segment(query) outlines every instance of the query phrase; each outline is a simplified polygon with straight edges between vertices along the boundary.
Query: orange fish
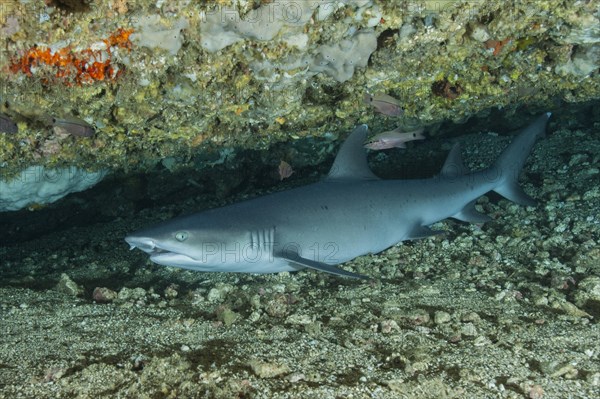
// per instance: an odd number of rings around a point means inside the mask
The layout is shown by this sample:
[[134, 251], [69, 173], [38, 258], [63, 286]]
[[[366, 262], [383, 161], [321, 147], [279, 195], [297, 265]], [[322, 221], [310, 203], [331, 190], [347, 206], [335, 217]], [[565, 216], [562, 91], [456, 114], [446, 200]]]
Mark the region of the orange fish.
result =
[[376, 93], [372, 95], [368, 93], [365, 93], [364, 98], [364, 102], [369, 105], [373, 106], [375, 110], [382, 114], [389, 116], [401, 116], [403, 113], [400, 102], [396, 99], [386, 94], [382, 93]]
[[365, 143], [364, 147], [373, 150], [379, 150], [393, 148], [406, 148], [405, 143], [409, 141], [426, 139], [423, 133], [423, 127], [412, 131], [405, 132], [399, 127], [393, 130], [384, 132], [377, 135], [372, 138]]
[[281, 161], [279, 165], [278, 170], [280, 181], [287, 178], [291, 176], [294, 172], [291, 166], [286, 162], [282, 160]]

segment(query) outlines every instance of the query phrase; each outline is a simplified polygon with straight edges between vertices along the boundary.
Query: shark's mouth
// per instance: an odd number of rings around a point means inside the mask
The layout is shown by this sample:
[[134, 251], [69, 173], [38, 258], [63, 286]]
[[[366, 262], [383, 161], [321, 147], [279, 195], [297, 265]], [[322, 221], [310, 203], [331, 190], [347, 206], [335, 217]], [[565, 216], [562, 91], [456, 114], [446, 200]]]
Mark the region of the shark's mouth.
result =
[[153, 262], [163, 264], [167, 262], [186, 261], [195, 262], [195, 259], [187, 255], [175, 252], [173, 252], [159, 249], [154, 251], [154, 252], [150, 254], [150, 258]]
[[137, 248], [150, 255], [150, 260], [156, 263], [166, 265], [177, 265], [183, 262], [186, 263], [193, 263], [198, 262], [196, 259], [184, 254], [163, 248], [157, 245], [155, 241], [149, 238], [128, 237], [124, 240], [130, 245], [130, 250]]

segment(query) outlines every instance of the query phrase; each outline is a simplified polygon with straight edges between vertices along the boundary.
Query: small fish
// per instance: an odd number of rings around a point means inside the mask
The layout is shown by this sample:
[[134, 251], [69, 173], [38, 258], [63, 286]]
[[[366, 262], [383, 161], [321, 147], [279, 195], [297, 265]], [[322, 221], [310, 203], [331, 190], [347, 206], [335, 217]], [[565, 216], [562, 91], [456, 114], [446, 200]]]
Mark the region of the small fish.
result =
[[399, 127], [393, 130], [384, 132], [377, 135], [372, 138], [365, 143], [364, 147], [373, 150], [379, 150], [393, 148], [406, 148], [405, 143], [409, 141], [426, 139], [423, 134], [423, 127], [412, 131], [405, 132]]
[[291, 176], [294, 172], [291, 166], [286, 162], [282, 160], [281, 161], [279, 165], [278, 170], [280, 181], [287, 178]]
[[388, 116], [401, 116], [403, 113], [400, 102], [396, 99], [386, 94], [382, 93], [376, 93], [372, 95], [368, 93], [365, 93], [364, 98], [365, 103], [374, 107], [376, 111]]
[[12, 134], [14, 134], [18, 133], [18, 128], [15, 122], [10, 119], [9, 117], [4, 114], [0, 114], [0, 132]]
[[72, 135], [76, 136], [85, 137], [89, 137], [93, 136], [95, 132], [94, 127], [85, 121], [81, 119], [73, 117], [59, 118], [53, 117], [55, 118], [51, 118], [51, 125], [62, 129]]

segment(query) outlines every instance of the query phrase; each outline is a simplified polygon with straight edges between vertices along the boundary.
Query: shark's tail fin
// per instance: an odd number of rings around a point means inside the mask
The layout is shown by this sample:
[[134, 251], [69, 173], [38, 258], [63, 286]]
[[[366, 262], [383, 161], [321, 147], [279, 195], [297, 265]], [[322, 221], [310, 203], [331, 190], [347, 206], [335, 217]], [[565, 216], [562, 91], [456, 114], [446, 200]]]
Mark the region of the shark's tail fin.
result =
[[518, 134], [500, 156], [495, 163], [493, 167], [494, 171], [499, 174], [499, 185], [493, 190], [506, 198], [521, 205], [534, 206], [537, 201], [527, 195], [518, 184], [518, 177], [520, 172], [523, 167], [530, 152], [537, 139], [545, 135], [546, 126], [552, 113], [548, 112], [539, 117]]

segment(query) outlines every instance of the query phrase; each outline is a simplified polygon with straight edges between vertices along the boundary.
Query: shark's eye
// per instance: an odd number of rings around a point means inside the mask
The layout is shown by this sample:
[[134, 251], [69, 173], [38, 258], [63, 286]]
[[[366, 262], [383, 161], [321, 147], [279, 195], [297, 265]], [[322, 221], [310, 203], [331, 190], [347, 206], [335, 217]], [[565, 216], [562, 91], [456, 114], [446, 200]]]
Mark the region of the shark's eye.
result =
[[181, 242], [185, 241], [188, 237], [188, 232], [184, 231], [180, 231], [175, 234], [175, 238], [179, 241]]

